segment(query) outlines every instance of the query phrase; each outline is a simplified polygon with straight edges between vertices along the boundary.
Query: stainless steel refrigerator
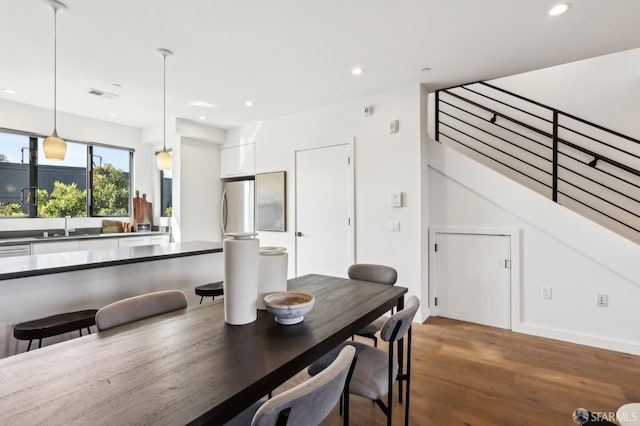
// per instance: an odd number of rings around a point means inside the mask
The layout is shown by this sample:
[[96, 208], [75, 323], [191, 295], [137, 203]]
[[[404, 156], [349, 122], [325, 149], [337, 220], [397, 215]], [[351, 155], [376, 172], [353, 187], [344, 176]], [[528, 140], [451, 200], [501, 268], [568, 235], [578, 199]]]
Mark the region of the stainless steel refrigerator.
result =
[[224, 182], [221, 203], [221, 224], [223, 234], [236, 233], [250, 233], [255, 232], [254, 209], [254, 202], [255, 198], [254, 191], [254, 180], [243, 180], [241, 181], [234, 181]]

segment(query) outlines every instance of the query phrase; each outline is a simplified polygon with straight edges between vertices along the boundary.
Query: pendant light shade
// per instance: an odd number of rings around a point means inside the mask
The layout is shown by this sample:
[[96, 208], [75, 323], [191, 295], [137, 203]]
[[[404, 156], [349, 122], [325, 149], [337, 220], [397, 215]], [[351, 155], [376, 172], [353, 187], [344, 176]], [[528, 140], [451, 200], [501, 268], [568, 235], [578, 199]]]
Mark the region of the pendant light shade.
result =
[[158, 51], [163, 57], [163, 150], [157, 153], [156, 156], [157, 165], [160, 170], [167, 170], [171, 169], [172, 165], [172, 158], [171, 154], [167, 151], [166, 146], [166, 60], [167, 56], [171, 56], [172, 52], [166, 49], [158, 49]]
[[66, 5], [56, 0], [45, 0], [53, 10], [54, 14], [54, 103], [53, 107], [54, 113], [54, 128], [51, 136], [46, 138], [43, 143], [44, 154], [46, 159], [64, 160], [66, 153], [67, 146], [65, 141], [58, 136], [57, 131], [57, 14], [58, 10], [63, 10], [67, 9]]
[[162, 151], [161, 151], [156, 154], [156, 158], [158, 169], [163, 170], [170, 170], [172, 166], [172, 158], [170, 153], [165, 150], [164, 150]]
[[47, 159], [64, 160], [66, 153], [67, 147], [66, 143], [63, 139], [59, 138], [55, 129], [54, 128], [53, 134], [45, 139], [43, 143], [44, 152]]

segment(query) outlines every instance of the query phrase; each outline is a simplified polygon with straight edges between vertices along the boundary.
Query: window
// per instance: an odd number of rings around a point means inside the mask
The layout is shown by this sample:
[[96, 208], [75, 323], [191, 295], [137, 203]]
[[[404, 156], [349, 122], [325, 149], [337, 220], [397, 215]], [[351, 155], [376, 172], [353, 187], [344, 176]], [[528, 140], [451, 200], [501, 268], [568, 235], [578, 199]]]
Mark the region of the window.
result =
[[30, 148], [32, 141], [28, 135], [5, 133], [0, 132], [0, 217], [13, 217], [28, 216], [30, 212], [30, 204], [35, 205], [35, 191], [31, 187], [35, 185], [30, 182], [31, 163], [32, 157]]
[[128, 216], [130, 209], [131, 178], [130, 173], [133, 156], [131, 151], [115, 148], [110, 148], [99, 146], [89, 147], [91, 160], [91, 185], [92, 190], [91, 211], [91, 216]]
[[161, 216], [166, 217], [172, 217], [172, 174], [171, 170], [160, 170], [161, 188]]
[[46, 160], [42, 146], [43, 138], [33, 135], [28, 135], [9, 132], [0, 132], [0, 217], [45, 217], [128, 216], [130, 211], [131, 173], [133, 162], [133, 150], [67, 141], [67, 151], [64, 161]]
[[37, 199], [37, 209], [38, 217], [62, 217], [66, 216], [87, 217], [87, 146], [83, 144], [67, 141], [67, 151], [64, 160], [47, 160], [44, 155], [43, 145], [43, 138], [38, 138]]

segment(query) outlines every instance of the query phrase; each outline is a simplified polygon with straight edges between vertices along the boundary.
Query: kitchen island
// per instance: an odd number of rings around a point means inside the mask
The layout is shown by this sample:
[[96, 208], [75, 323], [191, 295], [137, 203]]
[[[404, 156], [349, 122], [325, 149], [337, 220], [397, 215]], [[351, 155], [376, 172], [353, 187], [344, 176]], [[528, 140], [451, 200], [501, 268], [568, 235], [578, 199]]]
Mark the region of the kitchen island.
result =
[[[13, 324], [64, 312], [86, 309], [96, 309], [120, 299], [149, 292], [170, 289], [181, 289], [187, 295], [190, 304], [199, 303], [199, 298], [194, 295], [194, 286], [222, 280], [224, 275], [222, 251], [222, 244], [218, 242], [195, 241], [157, 245], [93, 250], [4, 258], [0, 258], [0, 358], [26, 350], [26, 342], [16, 340], [12, 334]], [[71, 336], [65, 335], [44, 339], [43, 346]]]

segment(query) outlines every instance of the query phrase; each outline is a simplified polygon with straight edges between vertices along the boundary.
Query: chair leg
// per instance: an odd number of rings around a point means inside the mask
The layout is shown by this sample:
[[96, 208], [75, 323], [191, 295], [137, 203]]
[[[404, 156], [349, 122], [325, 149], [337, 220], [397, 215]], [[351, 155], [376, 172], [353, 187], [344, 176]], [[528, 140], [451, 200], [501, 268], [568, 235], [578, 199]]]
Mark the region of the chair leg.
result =
[[348, 426], [349, 424], [349, 392], [347, 391], [343, 393], [344, 405], [343, 424], [344, 426]]
[[[398, 339], [398, 357], [402, 356], [404, 358], [404, 352], [403, 354], [404, 344], [404, 339], [400, 339], [399, 341]], [[398, 379], [398, 383], [399, 403], [402, 403], [403, 396], [402, 387], [402, 381]], [[403, 374], [403, 363], [404, 359], [399, 359], [398, 361], [399, 369], [399, 375]]]
[[393, 363], [394, 355], [393, 346], [393, 342], [390, 342], [389, 347], [388, 372], [388, 384], [387, 407], [387, 426], [391, 426], [392, 416], [392, 411], [393, 399], [392, 395], [393, 391], [393, 380], [395, 379], [393, 376]]
[[350, 383], [356, 363], [358, 358], [357, 353], [353, 359], [346, 377], [345, 385], [342, 393], [341, 404], [341, 410], [342, 408], [342, 403], [344, 400], [344, 404], [343, 425], [345, 426], [349, 426], [349, 401], [350, 395], [349, 393]]
[[410, 388], [411, 366], [411, 327], [409, 327], [407, 338], [407, 360], [406, 365], [407, 363], [406, 378], [406, 392], [405, 413], [405, 426], [408, 426], [409, 422], [409, 410]]
[[[405, 370], [403, 369], [404, 357], [404, 339], [398, 339], [398, 362], [399, 372], [401, 373]], [[402, 296], [398, 299], [397, 308], [398, 312], [404, 309], [404, 296]], [[399, 402], [402, 403], [402, 389], [400, 386], [399, 391]]]

